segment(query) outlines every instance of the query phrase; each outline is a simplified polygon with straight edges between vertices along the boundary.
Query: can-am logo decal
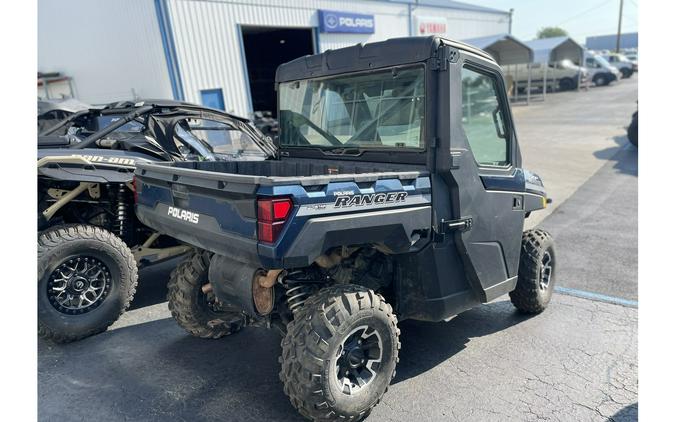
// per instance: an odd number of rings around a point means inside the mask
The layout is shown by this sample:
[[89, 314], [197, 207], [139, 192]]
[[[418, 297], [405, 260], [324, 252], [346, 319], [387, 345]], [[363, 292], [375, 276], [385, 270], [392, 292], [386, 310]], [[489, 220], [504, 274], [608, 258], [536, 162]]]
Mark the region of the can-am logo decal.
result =
[[197, 224], [199, 220], [199, 213], [197, 213], [185, 210], [170, 206], [168, 209], [168, 215], [172, 217], [192, 223]]
[[117, 164], [117, 165], [134, 166], [135, 164], [135, 160], [130, 158], [111, 156], [108, 157], [104, 156], [88, 155], [76, 154], [72, 154], [71, 157], [77, 157], [82, 158], [94, 163]]
[[407, 192], [393, 192], [389, 193], [365, 194], [359, 194], [351, 196], [337, 196], [334, 203], [334, 207], [338, 208], [342, 208], [356, 206], [379, 205], [404, 202], [407, 196]]

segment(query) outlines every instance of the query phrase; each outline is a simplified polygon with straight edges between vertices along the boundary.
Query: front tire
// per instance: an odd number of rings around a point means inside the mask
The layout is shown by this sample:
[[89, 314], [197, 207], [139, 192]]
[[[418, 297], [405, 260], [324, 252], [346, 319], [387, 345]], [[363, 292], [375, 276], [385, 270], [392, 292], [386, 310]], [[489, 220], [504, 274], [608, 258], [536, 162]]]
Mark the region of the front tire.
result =
[[202, 287], [208, 283], [208, 270], [210, 263], [211, 253], [201, 250], [195, 250], [172, 271], [168, 284], [168, 306], [173, 317], [181, 327], [195, 337], [214, 339], [233, 334], [241, 330], [245, 324], [245, 318], [242, 312], [225, 308], [215, 300], [212, 293], [207, 294], [202, 291]]
[[138, 279], [137, 267], [132, 252], [120, 238], [98, 226], [80, 225], [56, 226], [38, 234], [38, 334], [57, 343], [65, 343], [75, 341], [104, 331], [119, 318], [129, 306], [135, 293]]
[[364, 287], [353, 285], [337, 285], [322, 289], [307, 300], [292, 322], [288, 324], [287, 333], [282, 342], [282, 349], [280, 378], [292, 404], [302, 415], [312, 420], [332, 420], [359, 421], [367, 416], [385, 393], [395, 373], [400, 345], [396, 318], [390, 305], [386, 303], [383, 297]]
[[596, 86], [605, 86], [609, 84], [609, 79], [603, 74], [597, 74], [594, 78], [594, 80], [593, 80]]
[[559, 83], [559, 87], [561, 91], [569, 91], [574, 89], [578, 86], [577, 85], [576, 81], [570, 78], [562, 78]]
[[520, 311], [533, 314], [542, 312], [549, 305], [555, 284], [555, 267], [556, 263], [553, 239], [549, 233], [541, 229], [527, 230], [523, 233], [517, 284], [516, 289], [509, 293], [512, 304]]

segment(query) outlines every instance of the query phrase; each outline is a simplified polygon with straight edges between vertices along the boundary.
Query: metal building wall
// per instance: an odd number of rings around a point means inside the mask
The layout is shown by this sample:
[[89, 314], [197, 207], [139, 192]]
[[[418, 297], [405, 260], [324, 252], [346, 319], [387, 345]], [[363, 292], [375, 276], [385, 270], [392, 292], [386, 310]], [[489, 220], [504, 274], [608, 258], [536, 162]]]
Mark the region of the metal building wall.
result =
[[82, 101], [94, 103], [131, 99], [135, 96], [149, 98], [173, 98], [153, 0], [38, 0], [38, 72], [58, 71], [72, 77], [75, 94]]
[[320, 34], [318, 50], [335, 49], [361, 42], [375, 41], [408, 34], [407, 6], [382, 2], [307, 0], [252, 0], [248, 1], [226, 0], [207, 1], [197, 0], [168, 0], [168, 4], [184, 92], [185, 101], [200, 102], [200, 90], [222, 88], [225, 99], [225, 110], [247, 116], [251, 109], [239, 25], [314, 28], [318, 26], [317, 9], [345, 10], [376, 15], [376, 34]]
[[504, 33], [508, 33], [509, 27], [509, 13], [496, 13], [480, 12], [458, 9], [440, 8], [421, 6], [413, 8], [413, 16], [438, 17], [443, 17], [447, 19], [447, 31], [446, 35], [450, 38], [460, 40]]

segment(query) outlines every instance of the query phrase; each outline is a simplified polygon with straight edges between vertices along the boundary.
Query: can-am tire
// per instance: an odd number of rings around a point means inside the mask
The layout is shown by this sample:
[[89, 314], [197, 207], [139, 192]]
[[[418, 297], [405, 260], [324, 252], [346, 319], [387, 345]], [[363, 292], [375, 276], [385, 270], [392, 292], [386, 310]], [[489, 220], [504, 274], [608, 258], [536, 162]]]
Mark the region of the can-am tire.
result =
[[321, 290], [310, 297], [287, 327], [287, 333], [282, 342], [282, 349], [280, 378], [292, 404], [302, 415], [312, 420], [328, 420], [359, 421], [367, 416], [385, 393], [394, 375], [400, 347], [396, 316], [383, 297], [364, 287], [353, 285], [335, 285]]
[[526, 313], [540, 313], [548, 306], [555, 286], [555, 267], [556, 263], [553, 237], [547, 232], [540, 229], [535, 229], [523, 232], [517, 285], [515, 289], [509, 293], [512, 304], [519, 310]]
[[138, 279], [137, 266], [132, 253], [126, 244], [117, 236], [99, 227], [80, 225], [55, 226], [38, 234], [38, 334], [42, 337], [58, 343], [72, 342], [104, 331], [119, 318], [129, 306], [135, 293]]
[[202, 287], [208, 283], [208, 270], [212, 253], [201, 250], [194, 250], [187, 258], [178, 265], [171, 274], [168, 285], [168, 307], [177, 323], [194, 337], [215, 339], [239, 332], [244, 326], [246, 321], [243, 312], [232, 309], [228, 309], [221, 304], [217, 303], [211, 293], [204, 293]]

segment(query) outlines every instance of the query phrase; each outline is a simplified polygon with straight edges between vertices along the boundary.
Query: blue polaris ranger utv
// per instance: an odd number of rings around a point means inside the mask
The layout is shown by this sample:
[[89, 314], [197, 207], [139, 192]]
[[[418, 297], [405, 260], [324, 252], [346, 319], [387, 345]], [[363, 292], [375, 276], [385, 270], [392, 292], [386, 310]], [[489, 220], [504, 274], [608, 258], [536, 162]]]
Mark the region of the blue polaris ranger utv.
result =
[[286, 394], [301, 414], [313, 420], [359, 420], [367, 416], [385, 392], [395, 372], [400, 347], [398, 321], [405, 319], [440, 321], [508, 293], [515, 307], [531, 314], [545, 310], [554, 288], [555, 255], [552, 237], [542, 230], [522, 231], [530, 212], [546, 207], [547, 198], [540, 178], [521, 168], [521, 156], [500, 67], [487, 53], [464, 44], [438, 37], [396, 39], [340, 49], [297, 59], [279, 67], [276, 75], [280, 128], [276, 156], [266, 161], [139, 163], [136, 170], [137, 216], [144, 224], [198, 248], [171, 276], [168, 304], [176, 320], [194, 336], [214, 338], [233, 333], [247, 325], [278, 327], [283, 334], [280, 377]]

